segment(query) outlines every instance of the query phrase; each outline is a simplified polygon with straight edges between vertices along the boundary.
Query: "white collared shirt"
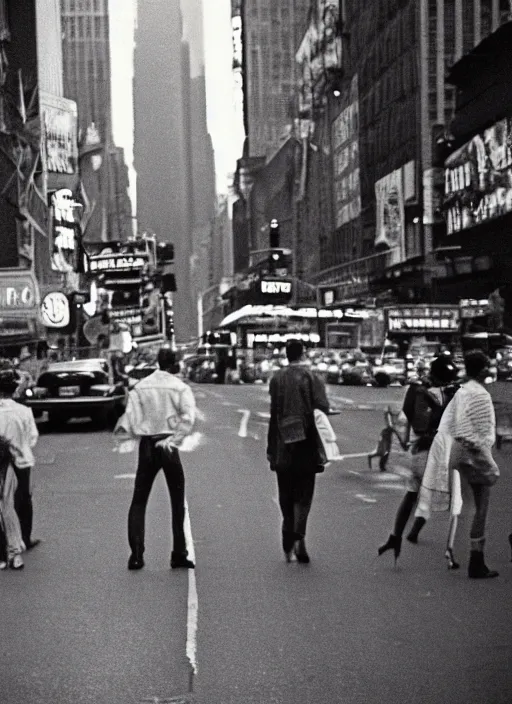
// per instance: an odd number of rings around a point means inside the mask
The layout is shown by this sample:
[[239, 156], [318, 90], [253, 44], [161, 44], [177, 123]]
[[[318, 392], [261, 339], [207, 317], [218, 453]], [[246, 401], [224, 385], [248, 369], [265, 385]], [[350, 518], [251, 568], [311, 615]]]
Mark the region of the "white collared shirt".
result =
[[36, 445], [39, 435], [37, 427], [35, 423], [33, 414], [31, 409], [11, 399], [0, 398], [0, 435], [4, 437], [9, 443], [15, 466], [21, 469], [34, 466], [35, 460], [32, 449]]

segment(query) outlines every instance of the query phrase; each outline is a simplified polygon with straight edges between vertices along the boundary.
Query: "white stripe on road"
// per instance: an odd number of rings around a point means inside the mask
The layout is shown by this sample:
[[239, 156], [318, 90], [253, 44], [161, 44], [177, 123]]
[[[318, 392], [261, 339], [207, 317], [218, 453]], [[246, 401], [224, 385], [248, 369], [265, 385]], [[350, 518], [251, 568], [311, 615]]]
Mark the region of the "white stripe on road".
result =
[[364, 494], [355, 494], [355, 498], [357, 498], [364, 502], [369, 503], [377, 503], [377, 500], [373, 498], [369, 497]]
[[243, 438], [247, 437], [247, 430], [249, 418], [251, 414], [251, 411], [246, 409], [239, 409], [239, 412], [242, 413], [242, 416], [238, 433], [238, 436]]
[[332, 461], [341, 461], [347, 459], [349, 459], [367, 457], [372, 452], [366, 452], [362, 453], [341, 454], [332, 458]]
[[[198, 598], [195, 571], [189, 568], [188, 573], [187, 619], [186, 656], [189, 662], [191, 669], [192, 677], [197, 674], [197, 641], [198, 619]], [[188, 503], [185, 499], [185, 519], [184, 526], [187, 548], [189, 557], [195, 564], [195, 553], [192, 534]]]
[[270, 419], [271, 416], [270, 413], [266, 412], [257, 412], [257, 414], [256, 414], [258, 417], [266, 419]]
[[123, 474], [115, 475], [116, 480], [117, 479], [134, 479], [136, 475], [135, 473], [125, 473], [127, 474]]

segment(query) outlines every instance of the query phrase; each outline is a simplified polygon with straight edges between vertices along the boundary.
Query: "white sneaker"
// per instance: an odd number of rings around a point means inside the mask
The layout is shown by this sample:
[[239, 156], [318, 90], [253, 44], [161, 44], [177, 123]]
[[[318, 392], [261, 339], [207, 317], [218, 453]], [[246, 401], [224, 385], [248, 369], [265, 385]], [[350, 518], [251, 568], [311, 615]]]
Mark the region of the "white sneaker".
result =
[[5, 570], [7, 567], [7, 562], [3, 561], [0, 561], [0, 570]]

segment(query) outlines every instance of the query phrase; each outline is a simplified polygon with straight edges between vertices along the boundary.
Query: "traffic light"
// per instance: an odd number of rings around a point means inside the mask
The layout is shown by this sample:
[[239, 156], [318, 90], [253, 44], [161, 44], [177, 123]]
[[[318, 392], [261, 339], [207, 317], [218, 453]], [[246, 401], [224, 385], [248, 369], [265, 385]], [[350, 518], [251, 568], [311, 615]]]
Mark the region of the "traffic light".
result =
[[279, 224], [276, 219], [272, 219], [270, 223], [269, 229], [270, 233], [270, 248], [279, 248], [280, 231]]
[[160, 264], [173, 263], [175, 254], [174, 249], [174, 244], [170, 243], [160, 242], [157, 246], [156, 253], [157, 259], [157, 263]]

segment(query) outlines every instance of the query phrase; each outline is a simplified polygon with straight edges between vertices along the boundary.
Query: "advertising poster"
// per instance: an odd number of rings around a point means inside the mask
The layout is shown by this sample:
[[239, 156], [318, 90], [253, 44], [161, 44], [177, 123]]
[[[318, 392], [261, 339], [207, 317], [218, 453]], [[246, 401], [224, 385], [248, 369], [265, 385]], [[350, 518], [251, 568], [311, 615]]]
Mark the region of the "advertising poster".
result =
[[376, 234], [375, 245], [387, 245], [392, 252], [390, 265], [402, 263], [405, 257], [405, 221], [404, 200], [402, 176], [402, 169], [397, 169], [375, 183], [376, 207]]
[[78, 260], [78, 239], [77, 234], [78, 224], [75, 220], [75, 204], [72, 196], [72, 192], [68, 189], [61, 189], [53, 194], [51, 198], [52, 217], [51, 248], [51, 262], [52, 270], [64, 273], [69, 273], [77, 270]]
[[77, 173], [78, 163], [78, 138], [77, 115], [77, 105], [74, 101], [51, 95], [41, 90], [40, 97], [41, 125], [42, 133], [42, 158], [47, 172], [71, 175]]
[[334, 169], [333, 180], [336, 227], [338, 228], [360, 216], [361, 208], [359, 150], [359, 116], [358, 93], [358, 79], [356, 74], [352, 79], [350, 88], [346, 96], [347, 107], [340, 114], [333, 123], [332, 130], [333, 156], [333, 165]]
[[445, 163], [444, 180], [444, 212], [447, 224], [447, 231], [449, 235], [472, 227], [504, 214], [512, 212], [512, 118], [505, 118], [480, 134], [449, 156]]

